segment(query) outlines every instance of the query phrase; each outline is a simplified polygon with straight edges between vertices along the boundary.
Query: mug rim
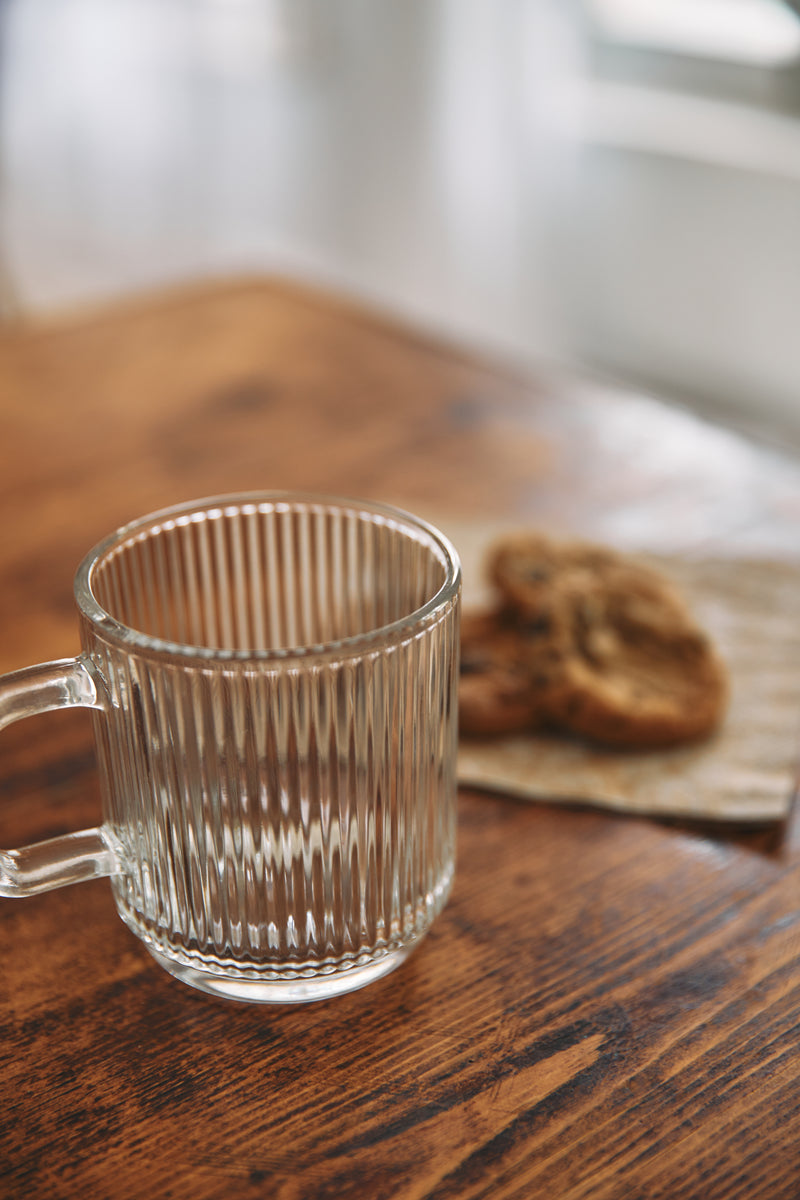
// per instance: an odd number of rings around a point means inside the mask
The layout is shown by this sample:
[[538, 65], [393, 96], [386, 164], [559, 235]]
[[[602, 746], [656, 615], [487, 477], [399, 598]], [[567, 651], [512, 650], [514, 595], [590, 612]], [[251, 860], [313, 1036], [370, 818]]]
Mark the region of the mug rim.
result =
[[[207, 665], [248, 662], [282, 664], [292, 660], [339, 657], [352, 658], [407, 639], [413, 631], [430, 622], [439, 611], [459, 595], [462, 576], [460, 558], [452, 542], [434, 525], [403, 509], [385, 503], [331, 494], [284, 489], [249, 491], [215, 495], [175, 504], [151, 512], [122, 525], [95, 544], [82, 560], [74, 577], [74, 597], [80, 613], [103, 638], [132, 651], [185, 661], [200, 661]], [[332, 507], [380, 519], [382, 523], [421, 534], [439, 550], [445, 570], [445, 581], [422, 605], [394, 621], [348, 637], [313, 644], [274, 648], [232, 648], [208, 647], [150, 635], [117, 619], [100, 603], [91, 587], [95, 570], [112, 550], [139, 534], [181, 524], [192, 518], [232, 509], [241, 514], [250, 506], [255, 511], [267, 504], [279, 510], [282, 505], [302, 505], [309, 511]]]

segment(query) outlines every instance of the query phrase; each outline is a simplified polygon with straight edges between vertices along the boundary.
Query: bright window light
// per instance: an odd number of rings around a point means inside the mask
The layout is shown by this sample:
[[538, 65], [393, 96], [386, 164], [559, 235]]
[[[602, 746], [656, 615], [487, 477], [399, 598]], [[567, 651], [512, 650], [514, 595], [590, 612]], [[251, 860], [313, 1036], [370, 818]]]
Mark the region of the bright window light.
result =
[[800, 19], [780, 0], [588, 0], [589, 11], [604, 39], [642, 49], [650, 49], [764, 67], [777, 67], [794, 59], [800, 52]]

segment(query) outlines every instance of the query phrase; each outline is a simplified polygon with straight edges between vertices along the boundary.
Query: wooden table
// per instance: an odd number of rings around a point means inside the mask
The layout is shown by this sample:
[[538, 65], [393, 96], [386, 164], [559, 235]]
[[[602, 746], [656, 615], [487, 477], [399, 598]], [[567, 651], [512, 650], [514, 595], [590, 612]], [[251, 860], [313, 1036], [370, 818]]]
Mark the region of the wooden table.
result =
[[[427, 940], [395, 975], [343, 998], [305, 1007], [236, 1006], [195, 994], [163, 973], [118, 920], [105, 880], [22, 901], [0, 901], [0, 1197], [206, 1197], [511, 1198], [792, 1198], [800, 1196], [800, 823], [753, 832], [674, 825], [464, 791], [460, 795], [458, 876], [452, 899]], [[51, 325], [0, 332], [0, 670], [77, 652], [70, 580], [81, 555], [104, 533], [136, 515], [181, 499], [249, 488], [299, 487], [385, 499], [428, 514], [505, 518], [659, 547], [766, 544], [782, 553], [798, 549], [800, 473], [790, 461], [655, 402], [592, 385], [533, 379], [440, 346], [344, 304], [281, 284], [252, 281], [197, 289]], [[0, 735], [3, 845], [14, 845], [98, 823], [99, 805], [88, 714], [64, 711], [14, 725]]]

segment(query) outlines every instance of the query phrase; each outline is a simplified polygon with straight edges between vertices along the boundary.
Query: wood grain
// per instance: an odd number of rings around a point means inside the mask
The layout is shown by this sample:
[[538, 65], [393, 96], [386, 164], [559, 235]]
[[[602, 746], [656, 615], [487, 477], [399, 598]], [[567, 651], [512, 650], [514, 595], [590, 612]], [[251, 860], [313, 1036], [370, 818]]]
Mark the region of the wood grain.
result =
[[[795, 1200], [800, 1180], [800, 829], [796, 816], [769, 837], [669, 825], [464, 791], [459, 798], [459, 870], [452, 900], [427, 940], [397, 973], [360, 992], [315, 1006], [279, 1009], [230, 1005], [198, 995], [165, 976], [119, 921], [104, 880], [22, 902], [0, 901], [0, 1197], [374, 1198], [673, 1198]], [[734, 543], [796, 549], [800, 488], [794, 463], [646, 400], [562, 381], [537, 381], [436, 344], [334, 300], [279, 283], [250, 281], [192, 290], [0, 335], [0, 670], [71, 653], [77, 645], [70, 584], [77, 561], [95, 540], [121, 522], [169, 502], [243, 488], [308, 487], [387, 499], [417, 509], [520, 519], [622, 539], [634, 528], [653, 548]], [[3, 844], [10, 845], [96, 823], [99, 803], [87, 714], [64, 712], [17, 724], [0, 734]]]

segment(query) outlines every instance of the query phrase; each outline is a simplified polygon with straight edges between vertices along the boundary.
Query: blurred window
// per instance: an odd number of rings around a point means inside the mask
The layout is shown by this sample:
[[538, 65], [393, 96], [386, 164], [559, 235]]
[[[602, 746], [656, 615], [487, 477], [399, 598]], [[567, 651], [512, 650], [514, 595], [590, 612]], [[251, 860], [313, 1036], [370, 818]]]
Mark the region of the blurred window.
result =
[[781, 66], [794, 60], [800, 52], [800, 21], [795, 11], [779, 0], [588, 0], [588, 12], [597, 32], [604, 40], [635, 49], [693, 56], [766, 68]]

